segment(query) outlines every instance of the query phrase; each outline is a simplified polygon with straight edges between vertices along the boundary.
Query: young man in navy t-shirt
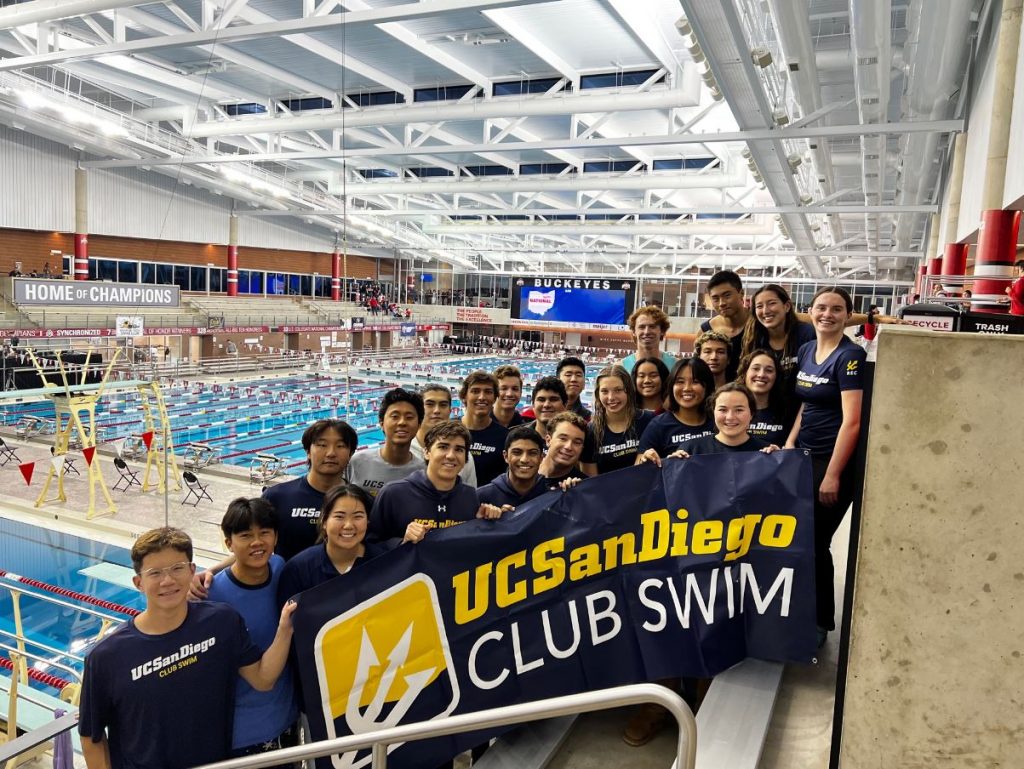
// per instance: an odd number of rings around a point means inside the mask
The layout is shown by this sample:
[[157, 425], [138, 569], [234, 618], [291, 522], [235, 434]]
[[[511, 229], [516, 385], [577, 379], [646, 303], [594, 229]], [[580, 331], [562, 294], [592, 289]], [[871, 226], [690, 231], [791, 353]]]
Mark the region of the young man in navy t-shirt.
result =
[[[237, 498], [229, 504], [221, 523], [226, 546], [236, 559], [231, 567], [217, 574], [209, 591], [209, 600], [228, 604], [241, 615], [255, 645], [263, 652], [270, 646], [275, 636], [280, 610], [277, 598], [278, 586], [286, 562], [273, 551], [277, 538], [277, 522], [273, 507], [264, 499]], [[237, 677], [232, 749], [232, 756], [252, 755], [298, 744], [296, 726], [298, 707], [294, 683], [290, 671], [286, 669], [269, 692], [257, 692], [242, 676]]]
[[136, 586], [146, 597], [146, 610], [104, 638], [86, 657], [78, 727], [87, 769], [184, 769], [229, 758], [231, 751], [236, 676], [241, 675], [255, 690], [270, 691], [286, 665], [292, 634], [291, 615], [296, 607], [292, 601], [282, 610], [274, 640], [263, 655], [247, 633], [244, 620], [235, 610], [219, 602], [190, 603], [187, 599], [194, 570], [192, 541], [182, 530], [167, 527], [146, 532], [137, 539], [131, 550]]
[[[303, 476], [266, 488], [262, 496], [274, 507], [277, 523], [278, 537], [275, 552], [286, 561], [316, 542], [317, 526], [325, 492], [344, 481], [349, 462], [358, 445], [358, 433], [346, 422], [339, 419], [321, 419], [308, 426], [300, 439], [307, 458], [308, 472]], [[190, 591], [194, 599], [202, 600], [208, 597], [208, 590], [215, 574], [232, 565], [235, 557], [231, 556], [209, 569], [196, 573]]]
[[472, 455], [476, 470], [478, 487], [484, 486], [507, 469], [502, 455], [507, 429], [492, 417], [492, 409], [496, 401], [499, 387], [498, 380], [488, 372], [479, 370], [470, 373], [461, 384], [460, 395], [464, 409], [462, 424], [470, 431], [471, 439], [469, 450]]

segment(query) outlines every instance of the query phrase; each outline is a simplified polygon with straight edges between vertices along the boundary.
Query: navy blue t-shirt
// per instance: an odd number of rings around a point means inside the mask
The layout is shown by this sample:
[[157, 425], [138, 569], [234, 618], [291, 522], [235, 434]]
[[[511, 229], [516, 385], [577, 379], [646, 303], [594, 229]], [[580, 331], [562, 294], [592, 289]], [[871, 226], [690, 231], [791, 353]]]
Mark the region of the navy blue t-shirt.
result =
[[183, 769], [226, 759], [230, 756], [236, 680], [239, 668], [258, 662], [262, 652], [252, 641], [240, 614], [223, 603], [189, 603], [185, 621], [175, 630], [156, 636], [140, 632], [133, 622], [126, 623], [102, 640], [86, 658], [80, 711], [79, 732], [83, 740], [98, 740], [107, 735], [112, 769]]
[[477, 488], [481, 487], [489, 483], [496, 477], [504, 473], [507, 467], [503, 457], [503, 451], [508, 430], [493, 418], [487, 427], [479, 430], [470, 430], [472, 441], [469, 449], [474, 461], [477, 477]]
[[707, 435], [712, 435], [717, 431], [713, 420], [709, 418], [700, 426], [693, 426], [682, 423], [670, 412], [663, 412], [652, 419], [642, 434], [637, 451], [641, 453], [653, 447], [661, 457], [665, 457], [681, 447], [683, 443]]
[[[508, 425], [504, 426], [509, 430], [515, 427], [523, 424], [527, 421], [517, 409], [514, 413]], [[492, 409], [491, 415], [492, 419], [500, 424], [493, 410]]]
[[770, 408], [759, 409], [755, 414], [748, 430], [749, 434], [764, 441], [768, 444], [773, 444], [782, 447], [788, 436], [783, 419]]
[[592, 417], [592, 411], [584, 405], [581, 398], [577, 398], [575, 402], [568, 406], [568, 410], [573, 412], [582, 417], [585, 421], [589, 422]]
[[597, 465], [599, 475], [632, 466], [635, 462], [641, 437], [654, 418], [652, 411], [641, 411], [636, 414], [633, 424], [625, 432], [614, 432], [606, 427], [603, 433], [601, 442], [597, 450]]
[[[787, 339], [787, 349], [799, 350], [805, 343], [816, 341], [816, 334], [813, 325], [799, 320], [796, 325], [791, 329], [789, 335], [795, 338], [794, 344], [790, 346]], [[783, 374], [790, 376], [794, 375], [797, 368], [798, 355], [787, 356], [785, 351], [775, 351]]]
[[317, 537], [317, 525], [324, 498], [324, 493], [316, 490], [308, 482], [307, 477], [303, 477], [268, 487], [262, 497], [274, 506], [278, 527], [278, 541], [274, 551], [287, 561], [294, 556], [314, 543]]
[[716, 435], [707, 435], [688, 442], [681, 447], [685, 451], [691, 456], [714, 454], [724, 454], [742, 452], [756, 452], [769, 445], [762, 440], [750, 436], [745, 443], [735, 446], [727, 445], [717, 440]]
[[[298, 714], [298, 705], [291, 672], [287, 666], [270, 692], [257, 691], [240, 676], [236, 676], [236, 698], [232, 745], [235, 751], [275, 739], [296, 721]], [[283, 559], [275, 554], [270, 558], [268, 579], [261, 585], [251, 585], [240, 582], [228, 568], [216, 575], [209, 591], [209, 600], [229, 605], [241, 614], [254, 643], [263, 651], [270, 647], [276, 635], [280, 614], [280, 606], [277, 601], [277, 591], [282, 572], [286, 565]]]
[[[289, 598], [339, 576], [339, 572], [328, 556], [326, 544], [320, 543], [306, 549], [287, 562], [283, 569], [277, 589], [277, 606], [282, 607]], [[382, 545], [364, 542], [364, 554], [356, 558], [352, 565], [352, 569], [373, 558], [387, 551]]]
[[842, 422], [841, 392], [851, 390], [862, 390], [866, 356], [866, 351], [844, 335], [837, 348], [820, 364], [815, 362], [817, 342], [810, 342], [801, 347], [798, 353], [798, 368], [796, 376], [796, 394], [803, 406], [797, 445], [817, 455], [828, 455], [832, 453]]

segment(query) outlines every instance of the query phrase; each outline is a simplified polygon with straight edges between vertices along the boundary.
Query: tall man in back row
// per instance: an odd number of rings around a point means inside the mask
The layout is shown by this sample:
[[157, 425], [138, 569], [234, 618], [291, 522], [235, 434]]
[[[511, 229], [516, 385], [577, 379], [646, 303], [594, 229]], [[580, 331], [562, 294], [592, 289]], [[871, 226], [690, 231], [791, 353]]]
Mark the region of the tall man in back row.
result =
[[677, 358], [661, 349], [663, 341], [670, 327], [669, 317], [658, 306], [648, 305], [636, 309], [629, 317], [627, 322], [636, 346], [636, 351], [622, 359], [621, 364], [627, 372], [631, 372], [637, 361], [646, 358], [660, 358], [670, 371], [675, 364]]

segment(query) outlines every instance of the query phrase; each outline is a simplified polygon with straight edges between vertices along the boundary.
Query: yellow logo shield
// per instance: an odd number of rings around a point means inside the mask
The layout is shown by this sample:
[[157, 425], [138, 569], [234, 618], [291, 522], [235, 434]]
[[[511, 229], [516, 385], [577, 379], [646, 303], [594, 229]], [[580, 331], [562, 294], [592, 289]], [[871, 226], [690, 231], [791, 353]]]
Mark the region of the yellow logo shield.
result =
[[[430, 712], [418, 706], [411, 720], [420, 721], [436, 719], [450, 714], [459, 702], [459, 690], [433, 582], [423, 574], [416, 574], [369, 600], [352, 608], [322, 627], [316, 638], [314, 652], [328, 737], [344, 736], [345, 731], [336, 727], [344, 723], [349, 733], [357, 734], [400, 725], [424, 691], [436, 684], [445, 693], [450, 687], [451, 697], [444, 696]], [[332, 758], [336, 769], [356, 769], [370, 763], [369, 752], [359, 751]], [[400, 745], [389, 746], [389, 752]]]

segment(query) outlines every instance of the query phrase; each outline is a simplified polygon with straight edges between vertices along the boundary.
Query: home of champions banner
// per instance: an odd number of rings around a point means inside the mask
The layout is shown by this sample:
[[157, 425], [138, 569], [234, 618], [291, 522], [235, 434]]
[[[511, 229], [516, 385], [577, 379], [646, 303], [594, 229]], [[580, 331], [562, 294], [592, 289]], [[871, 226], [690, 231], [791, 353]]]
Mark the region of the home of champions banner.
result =
[[[496, 521], [475, 521], [431, 533], [418, 545], [405, 545], [301, 596], [294, 618], [296, 653], [313, 738], [319, 740], [553, 696], [675, 676], [713, 676], [747, 657], [790, 662], [809, 662], [815, 651], [812, 476], [809, 458], [797, 450], [772, 453], [714, 455], [666, 461], [663, 470], [648, 464], [589, 479], [568, 493], [551, 492]], [[393, 766], [432, 768], [483, 739], [479, 733], [393, 746]], [[370, 764], [368, 750], [323, 760], [322, 767], [356, 769]]]

